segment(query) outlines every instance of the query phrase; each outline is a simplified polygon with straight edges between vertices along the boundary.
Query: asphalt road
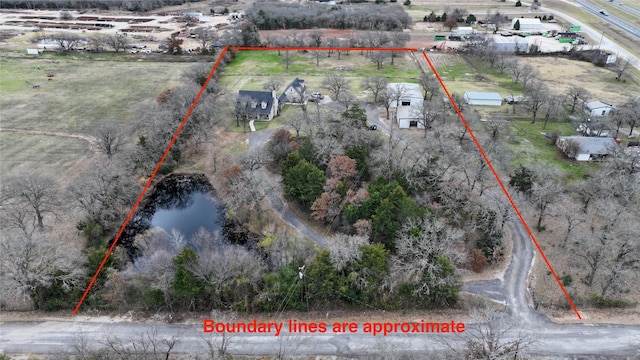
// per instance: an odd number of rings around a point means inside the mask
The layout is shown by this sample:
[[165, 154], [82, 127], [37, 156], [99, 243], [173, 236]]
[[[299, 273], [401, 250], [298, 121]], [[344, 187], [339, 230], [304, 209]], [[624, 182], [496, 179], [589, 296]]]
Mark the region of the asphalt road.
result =
[[[607, 15], [600, 13], [601, 7], [584, 0], [576, 0], [577, 3], [581, 5], [583, 9], [595, 15], [619, 28], [629, 34], [640, 40], [640, 29], [617, 17], [607, 13]], [[633, 13], [634, 8], [630, 7], [627, 9]]]

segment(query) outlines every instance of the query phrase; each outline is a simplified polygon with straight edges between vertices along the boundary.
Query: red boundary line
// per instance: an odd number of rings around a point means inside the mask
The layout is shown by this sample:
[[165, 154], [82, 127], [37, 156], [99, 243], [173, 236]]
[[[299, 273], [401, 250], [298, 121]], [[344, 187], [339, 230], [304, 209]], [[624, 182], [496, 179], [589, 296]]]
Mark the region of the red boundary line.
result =
[[[296, 51], [300, 50], [315, 51], [334, 51], [339, 50], [350, 51], [398, 51], [417, 52], [417, 48], [324, 48], [302, 47], [257, 47], [227, 46], [223, 50], [185, 116], [147, 182], [109, 249], [98, 268], [72, 314], [75, 316], [93, 285], [133, 215], [169, 152], [182, 130], [205, 89], [228, 49], [239, 51], [245, 50], [254, 51], [268, 51], [287, 50]], [[530, 237], [569, 303], [579, 319], [583, 319], [540, 246], [528, 225], [497, 173], [466, 120], [459, 109], [426, 53], [422, 51], [423, 55], [461, 120], [508, 200]]]
[[144, 187], [138, 198], [120, 229], [112, 244], [106, 254], [77, 305], [72, 313], [75, 316], [93, 285], [111, 253], [121, 237], [121, 236], [136, 210], [157, 173], [187, 121], [205, 89], [228, 49], [229, 48], [225, 46], [203, 85], [195, 98], [186, 114], [164, 152], [162, 156]]
[[578, 318], [582, 320], [581, 316], [573, 302], [547, 258], [528, 225], [509, 193], [477, 139], [474, 134], [468, 123], [460, 111], [429, 58], [426, 52], [424, 50], [422, 53], [441, 86], [445, 92], [458, 115], [487, 164], [508, 200], [530, 237], [556, 281]]

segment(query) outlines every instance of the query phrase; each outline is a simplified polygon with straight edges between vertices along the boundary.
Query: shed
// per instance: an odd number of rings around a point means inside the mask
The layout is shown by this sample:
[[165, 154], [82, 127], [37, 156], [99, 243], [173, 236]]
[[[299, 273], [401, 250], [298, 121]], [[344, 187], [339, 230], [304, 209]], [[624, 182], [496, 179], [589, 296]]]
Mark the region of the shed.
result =
[[614, 154], [620, 150], [618, 143], [612, 138], [574, 136], [560, 136], [555, 144], [568, 156], [580, 161], [591, 161], [604, 158], [609, 155]]
[[518, 23], [519, 21], [520, 27], [518, 30], [540, 30], [542, 27], [542, 25], [539, 18], [515, 18], [513, 19], [512, 20], [512, 28], [516, 29], [514, 27], [517, 21]]
[[502, 99], [501, 95], [497, 93], [487, 92], [464, 92], [464, 99], [468, 104], [473, 105], [498, 106], [502, 106]]
[[607, 116], [614, 107], [613, 105], [609, 104], [599, 101], [594, 101], [585, 103], [584, 112], [592, 116], [596, 117], [603, 116]]
[[528, 40], [518, 37], [509, 37], [497, 36], [493, 38], [493, 42], [497, 51], [514, 53], [517, 52], [528, 52]]

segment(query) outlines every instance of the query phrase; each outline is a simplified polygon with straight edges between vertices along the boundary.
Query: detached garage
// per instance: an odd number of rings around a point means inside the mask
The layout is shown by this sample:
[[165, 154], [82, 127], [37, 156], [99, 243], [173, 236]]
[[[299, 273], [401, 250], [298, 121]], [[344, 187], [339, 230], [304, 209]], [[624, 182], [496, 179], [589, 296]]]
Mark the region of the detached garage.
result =
[[483, 92], [464, 92], [464, 100], [470, 105], [496, 106], [502, 106], [502, 99], [501, 95], [497, 93]]

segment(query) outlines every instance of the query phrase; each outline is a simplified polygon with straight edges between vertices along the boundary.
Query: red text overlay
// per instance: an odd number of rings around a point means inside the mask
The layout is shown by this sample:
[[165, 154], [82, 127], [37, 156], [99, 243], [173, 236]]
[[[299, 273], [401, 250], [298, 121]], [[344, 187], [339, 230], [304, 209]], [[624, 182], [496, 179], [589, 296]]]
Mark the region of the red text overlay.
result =
[[463, 333], [465, 330], [465, 323], [453, 321], [447, 322], [428, 322], [424, 320], [412, 322], [367, 322], [360, 324], [353, 322], [336, 322], [332, 323], [318, 322], [305, 322], [292, 319], [285, 322], [264, 322], [255, 320], [248, 322], [219, 322], [212, 319], [205, 319], [203, 322], [203, 332], [208, 333], [256, 333], [273, 334], [278, 337], [284, 331], [291, 333], [356, 333], [358, 332], [369, 333], [373, 336], [381, 335], [385, 336], [399, 333], [403, 334], [414, 333]]

